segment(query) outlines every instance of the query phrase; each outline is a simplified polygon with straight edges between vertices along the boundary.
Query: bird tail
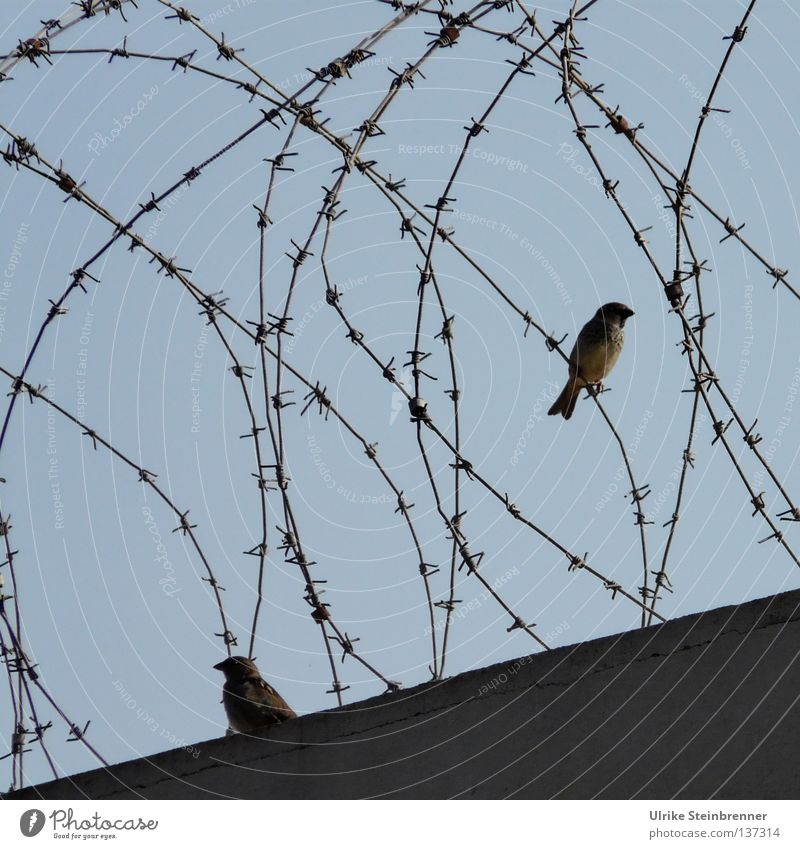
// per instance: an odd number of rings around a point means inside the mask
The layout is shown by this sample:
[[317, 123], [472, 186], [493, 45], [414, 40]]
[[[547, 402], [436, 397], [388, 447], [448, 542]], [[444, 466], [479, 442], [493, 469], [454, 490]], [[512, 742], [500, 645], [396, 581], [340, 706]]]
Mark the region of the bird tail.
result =
[[548, 411], [548, 415], [556, 415], [561, 414], [565, 420], [569, 420], [573, 413], [580, 392], [581, 386], [577, 379], [570, 379], [556, 400]]

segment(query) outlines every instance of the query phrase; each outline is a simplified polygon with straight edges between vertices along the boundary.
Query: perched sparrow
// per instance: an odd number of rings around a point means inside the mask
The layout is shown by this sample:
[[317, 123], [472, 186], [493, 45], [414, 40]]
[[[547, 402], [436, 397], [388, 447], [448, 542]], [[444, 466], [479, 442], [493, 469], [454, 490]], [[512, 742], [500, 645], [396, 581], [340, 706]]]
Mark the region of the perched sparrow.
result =
[[549, 415], [562, 414], [567, 421], [572, 415], [580, 390], [590, 384], [600, 383], [610, 372], [618, 359], [624, 343], [624, 326], [627, 319], [635, 313], [630, 308], [620, 302], [611, 302], [599, 308], [592, 319], [584, 325], [577, 338], [569, 359], [569, 377], [566, 385], [548, 412]]
[[213, 667], [225, 673], [226, 679], [223, 689], [223, 703], [231, 730], [237, 732], [246, 732], [296, 717], [295, 713], [273, 687], [264, 681], [254, 661], [242, 656], [233, 656], [227, 658]]

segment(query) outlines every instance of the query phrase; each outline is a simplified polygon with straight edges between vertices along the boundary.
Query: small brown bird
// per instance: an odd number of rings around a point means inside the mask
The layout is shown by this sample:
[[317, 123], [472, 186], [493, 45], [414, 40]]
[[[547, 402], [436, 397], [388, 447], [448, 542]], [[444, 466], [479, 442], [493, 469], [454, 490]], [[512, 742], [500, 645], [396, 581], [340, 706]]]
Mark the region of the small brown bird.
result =
[[600, 383], [610, 372], [618, 359], [624, 343], [624, 327], [626, 320], [635, 314], [630, 308], [620, 302], [611, 302], [599, 308], [591, 320], [584, 325], [577, 338], [569, 358], [569, 377], [566, 385], [548, 412], [549, 415], [561, 414], [567, 421], [572, 415], [581, 389], [588, 385]]
[[254, 661], [242, 656], [232, 656], [215, 665], [214, 668], [223, 672], [226, 678], [223, 690], [223, 703], [230, 727], [235, 732], [248, 732], [289, 719], [296, 718], [296, 714], [274, 688], [264, 681]]

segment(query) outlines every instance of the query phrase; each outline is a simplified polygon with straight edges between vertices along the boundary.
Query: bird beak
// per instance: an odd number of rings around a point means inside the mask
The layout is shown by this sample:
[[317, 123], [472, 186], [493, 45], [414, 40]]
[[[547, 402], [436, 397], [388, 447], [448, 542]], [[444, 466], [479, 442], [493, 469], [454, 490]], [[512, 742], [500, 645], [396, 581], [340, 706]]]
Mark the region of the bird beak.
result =
[[628, 308], [627, 312], [625, 316], [626, 319], [636, 314], [635, 313], [635, 312], [629, 308]]
[[225, 666], [226, 661], [224, 660], [214, 665], [213, 668], [216, 670], [223, 671]]

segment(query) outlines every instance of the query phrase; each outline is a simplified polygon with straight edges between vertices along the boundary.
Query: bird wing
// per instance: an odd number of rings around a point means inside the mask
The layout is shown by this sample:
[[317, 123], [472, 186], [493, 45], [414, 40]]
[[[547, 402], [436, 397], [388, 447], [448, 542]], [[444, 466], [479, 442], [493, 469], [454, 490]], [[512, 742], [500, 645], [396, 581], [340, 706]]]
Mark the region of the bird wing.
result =
[[261, 694], [259, 701], [268, 702], [270, 707], [286, 718], [295, 718], [296, 714], [289, 706], [276, 690], [261, 677], [254, 677], [248, 680], [259, 694]]
[[603, 320], [591, 319], [582, 329], [576, 341], [570, 360], [571, 365], [584, 381], [588, 383], [597, 383], [607, 376], [619, 355], [620, 346], [614, 345], [609, 335], [608, 328]]

